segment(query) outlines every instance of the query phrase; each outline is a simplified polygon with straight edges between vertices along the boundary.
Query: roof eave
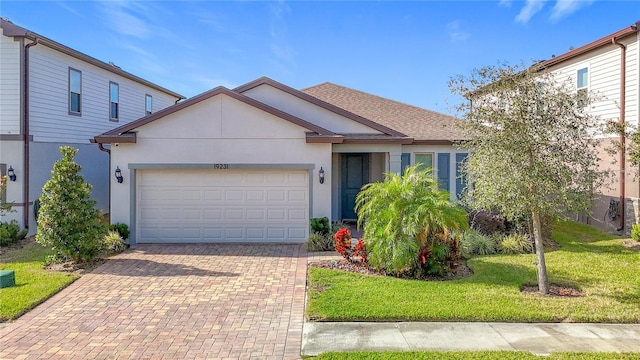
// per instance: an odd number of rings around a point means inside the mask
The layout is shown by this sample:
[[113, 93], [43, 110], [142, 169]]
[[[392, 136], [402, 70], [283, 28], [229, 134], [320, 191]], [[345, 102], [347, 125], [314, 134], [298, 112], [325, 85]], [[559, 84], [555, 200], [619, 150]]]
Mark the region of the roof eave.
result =
[[2, 19], [0, 22], [2, 29], [3, 36], [14, 37], [19, 37], [26, 38], [33, 41], [38, 41], [38, 43], [77, 59], [86, 62], [103, 69], [144, 85], [167, 94], [179, 99], [186, 99], [185, 96], [177, 93], [158, 85], [127, 72], [115, 66], [104, 62], [66, 46], [53, 40], [32, 32], [26, 29], [16, 25], [6, 20]]
[[534, 65], [537, 70], [542, 70], [573, 58], [606, 45], [612, 45], [612, 39], [621, 39], [637, 33], [640, 26], [640, 21], [637, 21], [636, 23], [630, 26], [580, 47], [558, 56]]
[[125, 133], [118, 135], [99, 135], [94, 137], [94, 139], [91, 139], [91, 143], [107, 144], [118, 143], [137, 143], [137, 137], [136, 133]]
[[409, 137], [400, 137], [378, 138], [358, 138], [345, 136], [343, 144], [393, 144], [410, 145], [414, 143], [414, 139]]
[[306, 136], [306, 143], [323, 143], [338, 144], [343, 143], [344, 139], [344, 137], [340, 135], [320, 135], [316, 133], [307, 133]]

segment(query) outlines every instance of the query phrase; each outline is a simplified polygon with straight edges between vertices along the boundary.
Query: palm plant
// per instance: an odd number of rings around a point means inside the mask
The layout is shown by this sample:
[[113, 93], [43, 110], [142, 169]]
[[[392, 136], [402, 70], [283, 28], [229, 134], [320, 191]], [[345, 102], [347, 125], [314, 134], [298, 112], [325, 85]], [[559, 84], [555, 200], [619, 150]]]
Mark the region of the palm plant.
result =
[[[378, 182], [365, 185], [357, 196], [355, 208], [358, 216], [358, 227], [364, 226], [364, 236], [369, 254], [369, 262], [374, 267], [395, 273], [415, 268], [420, 264], [419, 253], [431, 252], [435, 245], [446, 244], [447, 240], [457, 241], [454, 235], [468, 228], [467, 216], [464, 210], [449, 200], [449, 193], [440, 189], [430, 170], [420, 170], [418, 166], [406, 168], [404, 176], [392, 173], [385, 173], [385, 182]], [[457, 253], [458, 247], [456, 242], [451, 248]]]

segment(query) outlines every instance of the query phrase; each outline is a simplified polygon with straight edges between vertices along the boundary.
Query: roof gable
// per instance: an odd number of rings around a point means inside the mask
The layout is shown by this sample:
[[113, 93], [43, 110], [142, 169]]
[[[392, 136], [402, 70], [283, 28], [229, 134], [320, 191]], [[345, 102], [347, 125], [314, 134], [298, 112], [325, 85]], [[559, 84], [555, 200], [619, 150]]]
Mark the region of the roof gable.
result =
[[370, 119], [351, 112], [344, 108], [328, 102], [295, 89], [266, 77], [262, 77], [234, 89], [239, 93], [245, 93], [262, 86], [266, 85], [281, 91], [302, 100], [355, 122], [377, 131], [388, 136], [405, 138], [408, 136], [401, 132], [374, 121]]
[[197, 104], [201, 102], [219, 95], [223, 94], [255, 108], [259, 109], [277, 117], [323, 136], [333, 136], [337, 134], [289, 114], [269, 106], [258, 101], [223, 87], [218, 87], [189, 99], [127, 124], [111, 130], [95, 137], [94, 141], [98, 143], [127, 142], [132, 143], [136, 142], [135, 133], [132, 137], [132, 131], [140, 127]]

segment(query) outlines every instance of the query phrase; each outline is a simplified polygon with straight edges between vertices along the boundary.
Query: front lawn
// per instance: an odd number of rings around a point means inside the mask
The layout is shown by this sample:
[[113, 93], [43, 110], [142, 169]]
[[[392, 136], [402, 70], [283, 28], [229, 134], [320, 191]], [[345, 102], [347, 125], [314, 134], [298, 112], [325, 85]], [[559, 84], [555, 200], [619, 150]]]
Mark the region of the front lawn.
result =
[[0, 270], [14, 270], [16, 283], [14, 287], [0, 289], [0, 322], [14, 319], [31, 309], [62, 289], [79, 277], [78, 275], [44, 270], [45, 257], [54, 253], [35, 242], [29, 242], [23, 248], [11, 250], [4, 254], [0, 255]]
[[355, 360], [359, 359], [376, 360], [418, 360], [422, 359], [437, 360], [461, 359], [474, 360], [534, 360], [538, 359], [561, 360], [605, 360], [610, 359], [612, 360], [635, 359], [639, 358], [637, 353], [581, 353], [572, 352], [560, 353], [553, 353], [548, 356], [541, 357], [528, 352], [500, 351], [477, 351], [455, 352], [423, 351], [417, 351], [415, 352], [337, 352], [325, 353], [312, 358], [316, 360]]
[[621, 246], [624, 239], [602, 232], [591, 226], [570, 222], [561, 222], [556, 225], [552, 238], [560, 244], [559, 249], [545, 253], [551, 283], [572, 286], [584, 292], [586, 296], [573, 298], [541, 297], [537, 295], [520, 292], [522, 285], [536, 284], [535, 255], [496, 255], [474, 257], [467, 262], [475, 275], [454, 281], [423, 281], [355, 274], [336, 270], [309, 268], [309, 296], [307, 315], [309, 319], [321, 321], [492, 321], [515, 322], [581, 322], [640, 323], [640, 252]]

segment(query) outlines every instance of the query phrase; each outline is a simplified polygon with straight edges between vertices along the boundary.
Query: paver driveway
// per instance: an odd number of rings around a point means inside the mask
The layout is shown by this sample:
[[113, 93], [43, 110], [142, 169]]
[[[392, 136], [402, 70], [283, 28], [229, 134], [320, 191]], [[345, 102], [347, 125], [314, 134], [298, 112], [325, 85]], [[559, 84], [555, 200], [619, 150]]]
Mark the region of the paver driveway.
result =
[[89, 274], [84, 276], [55, 296], [0, 331], [0, 359], [38, 358], [87, 359], [250, 359], [296, 359], [300, 357], [306, 276], [306, 252], [301, 245], [141, 245], [112, 259]]

